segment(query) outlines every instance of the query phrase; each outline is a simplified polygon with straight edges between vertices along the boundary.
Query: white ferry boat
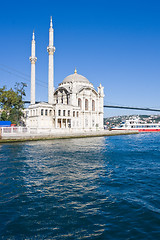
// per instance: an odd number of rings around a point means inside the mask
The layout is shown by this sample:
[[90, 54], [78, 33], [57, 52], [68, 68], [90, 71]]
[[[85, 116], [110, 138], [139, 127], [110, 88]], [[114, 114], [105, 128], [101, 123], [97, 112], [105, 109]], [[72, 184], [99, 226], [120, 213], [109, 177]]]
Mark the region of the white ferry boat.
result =
[[158, 123], [152, 123], [154, 122], [148, 123], [146, 122], [141, 120], [139, 117], [134, 117], [136, 118], [129, 118], [131, 119], [124, 121], [126, 122], [122, 122], [119, 126], [112, 128], [112, 130], [138, 130], [140, 132], [156, 132], [160, 131], [160, 122]]

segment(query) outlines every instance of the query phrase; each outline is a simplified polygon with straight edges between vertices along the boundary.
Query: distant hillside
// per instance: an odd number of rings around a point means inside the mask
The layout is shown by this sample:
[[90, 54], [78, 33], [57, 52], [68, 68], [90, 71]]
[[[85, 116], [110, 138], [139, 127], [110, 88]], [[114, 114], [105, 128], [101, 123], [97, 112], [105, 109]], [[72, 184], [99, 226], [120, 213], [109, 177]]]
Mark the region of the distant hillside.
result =
[[[137, 115], [125, 115], [123, 116], [117, 116], [106, 118], [104, 118], [104, 125], [108, 125], [106, 126], [111, 127], [116, 126], [120, 124], [126, 120], [132, 117], [137, 117]], [[148, 122], [146, 123], [154, 122], [156, 123], [160, 122], [160, 115], [138, 115], [139, 116], [141, 120]]]

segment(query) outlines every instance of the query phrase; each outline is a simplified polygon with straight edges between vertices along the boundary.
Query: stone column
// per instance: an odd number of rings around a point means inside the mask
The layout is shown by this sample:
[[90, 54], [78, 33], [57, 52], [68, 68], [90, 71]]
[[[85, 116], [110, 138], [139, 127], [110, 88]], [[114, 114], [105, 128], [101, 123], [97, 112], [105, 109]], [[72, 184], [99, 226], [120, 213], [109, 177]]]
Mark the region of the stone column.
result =
[[57, 130], [57, 117], [55, 117], [55, 127]]
[[92, 126], [92, 96], [90, 94], [90, 126], [89, 126], [91, 130]]

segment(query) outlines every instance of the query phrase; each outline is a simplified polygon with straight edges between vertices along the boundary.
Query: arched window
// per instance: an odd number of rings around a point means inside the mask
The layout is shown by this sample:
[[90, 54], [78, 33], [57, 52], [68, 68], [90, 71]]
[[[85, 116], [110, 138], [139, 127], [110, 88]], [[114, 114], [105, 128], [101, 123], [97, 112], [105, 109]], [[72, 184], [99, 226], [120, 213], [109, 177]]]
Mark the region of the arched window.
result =
[[48, 114], [48, 110], [46, 108], [45, 113], [46, 117]]
[[85, 99], [85, 109], [87, 112], [88, 108], [88, 99]]
[[78, 98], [78, 107], [82, 108], [82, 102], [80, 98]]
[[95, 111], [95, 102], [96, 101], [92, 100], [92, 111]]

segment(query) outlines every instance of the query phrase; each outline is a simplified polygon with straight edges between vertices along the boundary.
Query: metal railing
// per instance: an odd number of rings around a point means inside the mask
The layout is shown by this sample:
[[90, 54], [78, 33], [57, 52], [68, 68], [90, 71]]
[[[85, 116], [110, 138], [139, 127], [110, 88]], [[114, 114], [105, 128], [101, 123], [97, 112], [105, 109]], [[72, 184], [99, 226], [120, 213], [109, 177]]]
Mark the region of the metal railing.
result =
[[23, 134], [29, 132], [29, 129], [26, 127], [1, 127], [1, 136], [6, 135], [12, 135], [20, 133]]

